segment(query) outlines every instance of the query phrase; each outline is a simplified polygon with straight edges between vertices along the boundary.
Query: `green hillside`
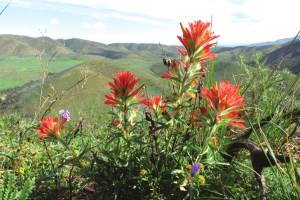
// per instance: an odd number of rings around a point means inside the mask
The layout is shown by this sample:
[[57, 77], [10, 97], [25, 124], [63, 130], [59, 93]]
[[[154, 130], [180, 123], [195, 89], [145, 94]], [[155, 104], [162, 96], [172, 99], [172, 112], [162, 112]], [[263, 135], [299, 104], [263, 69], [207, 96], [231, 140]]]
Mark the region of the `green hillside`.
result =
[[9, 35], [0, 35], [0, 90], [17, 87], [22, 85], [30, 81], [34, 81], [40, 79], [42, 76], [44, 71], [48, 71], [50, 73], [56, 73], [67, 69], [82, 62], [81, 58], [75, 55], [73, 51], [65, 47], [62, 43], [47, 37], [34, 38], [25, 36]]
[[[55, 40], [47, 37], [33, 38], [25, 36], [9, 35], [0, 35], [0, 68], [1, 72], [0, 77], [0, 90], [21, 86], [28, 82], [37, 80], [41, 78], [44, 71], [46, 70], [51, 73], [57, 73], [74, 66], [80, 63], [88, 60], [108, 58], [114, 60], [118, 59], [117, 63], [129, 61], [129, 64], [132, 60], [142, 64], [145, 62], [153, 62], [158, 59], [161, 60], [163, 55], [174, 56], [176, 51], [175, 47], [163, 46], [156, 44], [113, 44], [107, 45], [100, 43], [81, 39]], [[162, 48], [164, 49], [164, 53], [162, 53]]]
[[51, 73], [59, 72], [74, 66], [82, 62], [80, 58], [70, 57], [61, 57], [54, 59], [47, 63], [44, 61], [39, 59], [38, 57], [28, 56], [21, 57], [17, 56], [1, 56], [0, 59], [0, 90], [20, 86], [30, 81], [38, 80], [43, 76], [43, 72], [46, 70]]
[[[66, 93], [63, 98], [56, 103], [54, 108], [67, 108], [78, 116], [87, 116], [90, 110], [108, 111], [106, 106], [103, 106], [103, 97], [107, 92], [107, 83], [118, 70], [130, 70], [137, 76], [148, 86], [147, 92], [151, 93], [155, 93], [164, 89], [167, 84], [159, 76], [167, 69], [162, 62], [162, 58], [166, 56], [171, 58], [177, 57], [176, 46], [169, 46], [154, 44], [116, 43], [107, 45], [100, 43], [81, 39], [55, 40], [48, 38], [32, 38], [20, 36], [2, 35], [0, 38], [0, 52], [4, 52], [0, 58], [0, 89], [15, 88], [6, 91], [2, 91], [0, 95], [0, 106], [2, 110], [9, 110], [20, 111], [27, 114], [34, 114], [39, 107], [40, 102], [41, 84], [40, 80], [45, 70], [50, 73], [43, 90], [43, 98], [52, 96], [49, 100], [59, 96], [65, 90], [71, 86], [79, 80], [82, 74], [83, 69], [88, 73], [88, 78], [84, 85], [81, 84]], [[217, 47], [215, 50], [218, 56], [217, 60], [212, 62], [208, 70], [211, 71], [213, 66], [215, 70], [215, 79], [228, 79], [234, 81], [235, 75], [239, 75], [242, 71], [240, 63], [241, 58], [248, 66], [255, 66], [255, 60], [265, 60], [267, 64], [271, 65], [274, 60], [282, 55], [286, 46], [280, 44], [259, 46]], [[289, 51], [290, 64], [288, 66], [289, 69], [299, 66], [299, 46], [297, 42]], [[34, 55], [42, 50], [40, 49], [44, 48], [44, 52], [42, 58]]]
[[226, 62], [239, 61], [241, 56], [243, 56], [245, 60], [249, 62], [255, 59], [256, 55], [266, 55], [277, 49], [281, 47], [280, 45], [268, 45], [264, 46], [257, 46], [253, 47], [249, 46], [227, 47], [218, 47], [216, 48], [216, 52], [218, 56], [218, 60], [222, 60], [222, 62]]
[[[120, 70], [129, 70], [133, 71], [135, 75], [141, 78], [141, 83], [147, 84], [146, 93], [155, 93], [162, 92], [165, 85], [164, 81], [150, 70], [151, 63], [139, 60], [133, 61], [125, 60], [112, 61], [108, 59], [98, 59], [94, 60], [88, 61], [69, 70], [56, 74], [48, 79], [43, 90], [43, 100], [51, 95], [51, 97], [44, 108], [50, 103], [50, 100], [60, 96], [65, 90], [65, 93], [62, 99], [57, 102], [53, 108], [54, 109], [66, 108], [72, 112], [76, 116], [90, 116], [91, 111], [99, 110], [99, 112], [104, 113], [104, 111], [108, 111], [108, 107], [104, 106], [103, 99], [104, 95], [108, 92], [108, 81], [110, 81], [115, 73]], [[22, 93], [15, 95], [12, 91], [11, 97], [15, 98], [14, 102], [8, 106], [10, 110], [19, 111], [23, 113], [32, 114], [38, 111], [40, 100], [41, 89], [40, 84], [36, 84], [36, 86], [32, 88], [27, 86]], [[87, 80], [79, 84], [70, 90], [66, 91], [70, 87], [75, 83], [82, 78], [83, 70], [88, 76]], [[29, 104], [26, 102], [32, 102]]]

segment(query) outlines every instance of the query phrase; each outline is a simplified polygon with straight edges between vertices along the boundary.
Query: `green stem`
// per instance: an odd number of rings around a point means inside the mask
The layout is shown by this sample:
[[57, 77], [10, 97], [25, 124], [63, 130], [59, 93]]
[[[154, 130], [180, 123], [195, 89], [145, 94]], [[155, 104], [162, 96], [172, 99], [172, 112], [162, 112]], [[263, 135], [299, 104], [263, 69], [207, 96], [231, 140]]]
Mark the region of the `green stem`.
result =
[[70, 147], [66, 142], [59, 137], [57, 137], [57, 139], [70, 153], [71, 151], [71, 153], [73, 157], [77, 157], [77, 156], [73, 149], [71, 148]]
[[206, 137], [203, 138], [203, 147], [202, 147], [199, 155], [197, 156], [196, 161], [197, 162], [199, 162], [204, 154], [204, 153], [208, 147], [208, 143], [209, 143], [208, 139], [212, 137], [214, 135], [215, 135], [216, 132], [218, 127], [216, 123], [215, 123], [209, 132], [208, 136], [207, 134]]
[[52, 158], [50, 154], [47, 146], [45, 141], [43, 141], [44, 146], [46, 151], [47, 156], [50, 162], [53, 173], [55, 173], [55, 168]]
[[46, 151], [46, 153], [51, 165], [52, 171], [55, 175], [55, 180], [56, 190], [56, 194], [57, 196], [58, 188], [58, 181], [57, 174], [55, 168], [54, 163], [51, 156], [46, 143], [47, 142], [43, 141], [44, 146]]
[[124, 116], [124, 130], [126, 131], [128, 127], [128, 120], [127, 115], [128, 109], [126, 99], [125, 101], [123, 110]]
[[179, 92], [179, 97], [178, 95], [179, 98], [183, 95], [184, 91], [183, 90], [185, 83], [185, 82], [187, 79], [187, 73], [188, 75], [187, 70], [184, 75], [183, 79], [180, 85]]

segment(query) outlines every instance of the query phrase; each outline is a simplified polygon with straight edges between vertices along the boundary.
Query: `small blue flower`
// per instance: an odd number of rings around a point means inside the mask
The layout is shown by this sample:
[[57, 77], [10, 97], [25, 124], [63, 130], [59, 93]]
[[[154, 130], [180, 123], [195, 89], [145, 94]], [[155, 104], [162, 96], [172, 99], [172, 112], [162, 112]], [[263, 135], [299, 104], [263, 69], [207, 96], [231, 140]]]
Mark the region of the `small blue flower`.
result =
[[194, 177], [200, 169], [201, 167], [200, 163], [193, 163], [192, 167], [191, 168], [191, 176]]
[[62, 109], [59, 111], [59, 115], [60, 117], [65, 119], [66, 121], [70, 121], [70, 112], [67, 110]]

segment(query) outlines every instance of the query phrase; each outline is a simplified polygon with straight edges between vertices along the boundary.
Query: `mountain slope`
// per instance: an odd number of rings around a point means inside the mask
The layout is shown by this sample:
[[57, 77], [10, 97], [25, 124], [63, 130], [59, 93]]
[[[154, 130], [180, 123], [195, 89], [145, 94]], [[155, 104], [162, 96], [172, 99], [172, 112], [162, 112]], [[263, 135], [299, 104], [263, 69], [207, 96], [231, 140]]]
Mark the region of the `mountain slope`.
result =
[[215, 50], [218, 56], [218, 59], [223, 61], [221, 62], [223, 62], [239, 61], [241, 56], [245, 59], [246, 63], [255, 59], [257, 55], [264, 56], [272, 52], [281, 47], [280, 45], [267, 45], [265, 46], [259, 46], [251, 47], [247, 46], [227, 47], [217, 47], [216, 50]]
[[[282, 38], [284, 39], [280, 39], [273, 41], [262, 42], [260, 43], [256, 43], [248, 45], [247, 46], [251, 47], [255, 46], [259, 46], [274, 45], [283, 45], [287, 43], [292, 41], [295, 38]], [[300, 38], [297, 38], [297, 40], [300, 40]]]
[[271, 66], [278, 63], [284, 57], [285, 57], [280, 67], [282, 68], [286, 68], [293, 72], [294, 73], [300, 73], [300, 41], [297, 41], [292, 44], [287, 44], [275, 50], [266, 55], [264, 59], [266, 63], [270, 66]]

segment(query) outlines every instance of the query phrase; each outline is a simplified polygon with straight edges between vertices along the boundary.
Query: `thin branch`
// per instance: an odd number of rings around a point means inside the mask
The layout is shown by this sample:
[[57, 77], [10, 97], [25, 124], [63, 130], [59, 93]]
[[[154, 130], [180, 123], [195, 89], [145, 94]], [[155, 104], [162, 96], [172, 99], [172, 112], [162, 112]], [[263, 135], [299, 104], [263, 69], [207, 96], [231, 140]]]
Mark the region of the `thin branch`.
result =
[[1, 9], [0, 16], [5, 12], [6, 8], [7, 9], [11, 2], [11, 0], [10, 0], [2, 10]]
[[85, 77], [76, 82], [72, 85], [64, 90], [64, 93], [63, 93], [57, 97], [52, 101], [51, 102], [44, 112], [41, 118], [42, 120], [45, 117], [57, 101], [61, 99], [65, 94], [78, 85], [82, 82], [83, 82], [90, 76], [86, 76], [88, 77]]
[[289, 162], [290, 158], [286, 156], [277, 154], [275, 156], [275, 160], [274, 157], [267, 151], [265, 151], [260, 147], [253, 142], [246, 140], [239, 140], [231, 143], [226, 150], [226, 153], [221, 153], [224, 159], [225, 159], [230, 162], [232, 161], [233, 157], [235, 157], [241, 150], [245, 149], [249, 151], [252, 165], [254, 172], [255, 178], [259, 187], [261, 195], [261, 200], [266, 200], [266, 184], [265, 184], [263, 176], [262, 177], [262, 172], [264, 168], [273, 166], [276, 164], [276, 160], [280, 162]]

